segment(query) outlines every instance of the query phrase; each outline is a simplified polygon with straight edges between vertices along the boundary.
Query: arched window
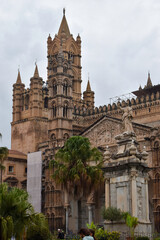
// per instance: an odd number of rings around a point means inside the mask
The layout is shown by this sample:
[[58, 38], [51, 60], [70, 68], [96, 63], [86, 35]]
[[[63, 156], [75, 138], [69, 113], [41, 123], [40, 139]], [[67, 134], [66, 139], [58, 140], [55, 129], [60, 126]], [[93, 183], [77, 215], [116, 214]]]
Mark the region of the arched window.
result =
[[53, 83], [53, 95], [54, 97], [57, 93], [57, 85], [55, 80]]
[[22, 112], [24, 109], [24, 96], [22, 96]]
[[67, 133], [65, 133], [63, 138], [66, 140], [70, 137], [69, 136]]
[[72, 84], [72, 91], [75, 91], [75, 83], [73, 79]]
[[53, 133], [51, 136], [51, 140], [56, 140], [56, 135]]
[[159, 198], [160, 196], [160, 176], [158, 172], [155, 176], [155, 196]]
[[157, 140], [154, 144], [153, 158], [153, 164], [154, 166], [158, 166], [159, 164], [159, 156], [160, 158], [159, 149], [159, 143]]
[[156, 232], [160, 233], [160, 223], [159, 225], [160, 221], [160, 206], [157, 206], [156, 209], [155, 213], [154, 211], [155, 224], [155, 228]]
[[67, 118], [68, 114], [68, 104], [66, 102], [63, 107], [63, 117], [66, 118]]
[[56, 112], [57, 110], [56, 105], [57, 104], [53, 103], [53, 108], [52, 106], [53, 111], [52, 109], [53, 114], [53, 118], [57, 117], [56, 116]]
[[26, 111], [29, 107], [29, 95], [27, 94], [25, 98], [25, 109]]
[[46, 190], [45, 197], [45, 201], [47, 206], [49, 206], [49, 202], [50, 198], [49, 200], [50, 196], [50, 187], [48, 186]]
[[54, 224], [55, 226], [54, 222], [55, 216], [54, 218], [54, 213], [52, 213], [51, 216], [51, 221], [50, 230], [53, 234], [55, 230], [58, 230], [56, 229], [55, 228]]
[[51, 206], [54, 206], [54, 187], [52, 185], [51, 190]]
[[65, 81], [63, 87], [63, 93], [66, 97], [68, 94], [68, 86], [67, 81]]
[[48, 108], [48, 97], [45, 97], [44, 102], [44, 108]]

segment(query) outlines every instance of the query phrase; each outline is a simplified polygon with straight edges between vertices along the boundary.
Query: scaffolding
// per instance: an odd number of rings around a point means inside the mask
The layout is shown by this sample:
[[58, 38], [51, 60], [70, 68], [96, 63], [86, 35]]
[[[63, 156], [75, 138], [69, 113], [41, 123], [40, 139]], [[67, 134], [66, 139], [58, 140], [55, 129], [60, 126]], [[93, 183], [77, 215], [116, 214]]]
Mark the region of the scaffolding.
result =
[[128, 99], [131, 100], [132, 98], [136, 99], [136, 96], [132, 93], [129, 93], [125, 94], [117, 96], [110, 98], [109, 97], [111, 106], [114, 102], [115, 103], [117, 104], [118, 102], [127, 101]]

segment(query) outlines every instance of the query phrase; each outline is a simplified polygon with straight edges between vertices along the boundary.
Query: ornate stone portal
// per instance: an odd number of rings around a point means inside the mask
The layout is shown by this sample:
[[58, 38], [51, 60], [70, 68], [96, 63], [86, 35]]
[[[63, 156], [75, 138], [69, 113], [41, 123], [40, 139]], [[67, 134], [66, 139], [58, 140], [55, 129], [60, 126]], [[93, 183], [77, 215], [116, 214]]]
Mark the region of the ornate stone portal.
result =
[[[131, 215], [137, 217], [139, 221], [139, 223], [135, 230], [136, 233], [140, 234], [144, 233], [149, 235], [151, 232], [151, 224], [149, 218], [149, 210], [148, 187], [148, 175], [149, 169], [146, 162], [148, 155], [144, 148], [143, 152], [138, 152], [137, 147], [136, 135], [132, 130], [131, 118], [129, 116], [127, 120], [127, 126], [130, 126], [127, 130], [125, 126], [125, 132], [115, 137], [118, 146], [118, 150], [116, 154], [111, 155], [108, 148], [106, 150], [104, 154], [105, 164], [104, 162], [105, 180], [105, 207], [113, 206], [114, 207], [119, 208], [123, 211], [129, 212]], [[123, 221], [113, 224], [106, 221], [105, 226], [106, 229], [114, 230], [118, 230], [121, 232], [128, 232], [128, 228]]]

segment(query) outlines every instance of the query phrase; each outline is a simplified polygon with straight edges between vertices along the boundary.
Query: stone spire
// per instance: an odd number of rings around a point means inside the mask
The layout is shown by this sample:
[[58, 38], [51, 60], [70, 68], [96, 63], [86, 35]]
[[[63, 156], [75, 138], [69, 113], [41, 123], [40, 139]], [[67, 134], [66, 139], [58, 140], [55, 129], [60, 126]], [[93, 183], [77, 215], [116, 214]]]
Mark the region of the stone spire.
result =
[[19, 68], [18, 70], [18, 74], [16, 83], [19, 84], [21, 84], [22, 83], [20, 73]]
[[36, 65], [35, 67], [34, 78], [39, 78], [39, 76], [37, 64]]
[[88, 81], [86, 91], [83, 92], [83, 99], [86, 104], [87, 104], [88, 108], [93, 108], [94, 106], [94, 93], [91, 89], [89, 78], [88, 76]]
[[148, 87], [152, 87], [152, 82], [150, 77], [150, 73], [148, 72], [147, 87], [146, 85], [147, 89]]
[[88, 78], [87, 88], [86, 89], [87, 92], [91, 92], [90, 82]]
[[65, 34], [67, 38], [71, 35], [70, 32], [67, 21], [65, 15], [65, 9], [63, 9], [63, 16], [62, 20], [58, 33], [58, 37], [61, 38], [61, 35], [65, 33]]

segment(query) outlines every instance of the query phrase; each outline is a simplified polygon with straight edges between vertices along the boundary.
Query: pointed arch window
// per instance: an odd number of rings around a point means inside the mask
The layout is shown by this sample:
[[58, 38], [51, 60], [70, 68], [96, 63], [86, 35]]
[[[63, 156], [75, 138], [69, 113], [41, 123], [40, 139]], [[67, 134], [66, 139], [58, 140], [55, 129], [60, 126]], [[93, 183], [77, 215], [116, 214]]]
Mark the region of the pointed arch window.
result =
[[48, 108], [48, 97], [45, 97], [44, 102], [44, 108]]
[[22, 96], [22, 112], [24, 109], [24, 96]]
[[25, 110], [28, 110], [29, 106], [29, 94], [27, 94], [25, 98]]
[[155, 182], [154, 180], [155, 185], [154, 188], [154, 194], [156, 198], [159, 198], [160, 196], [160, 175], [158, 172], [155, 176]]
[[68, 94], [68, 86], [67, 81], [65, 81], [63, 87], [63, 93], [66, 97]]
[[55, 80], [53, 83], [53, 95], [54, 97], [57, 93], [57, 84]]
[[68, 133], [65, 133], [63, 137], [65, 141], [66, 140], [70, 138], [69, 137]]
[[160, 148], [159, 143], [157, 140], [154, 144], [153, 158], [153, 162], [154, 166], [158, 166], [159, 164], [160, 153], [160, 149], [158, 148]]
[[63, 107], [63, 117], [66, 118], [68, 117], [68, 103], [65, 103]]
[[155, 222], [155, 226], [156, 232], [160, 233], [160, 223], [159, 225], [160, 221], [160, 206], [158, 206], [157, 205], [156, 210], [154, 213]]
[[53, 104], [53, 118], [57, 117], [56, 116], [57, 109], [55, 104], [54, 106]]

